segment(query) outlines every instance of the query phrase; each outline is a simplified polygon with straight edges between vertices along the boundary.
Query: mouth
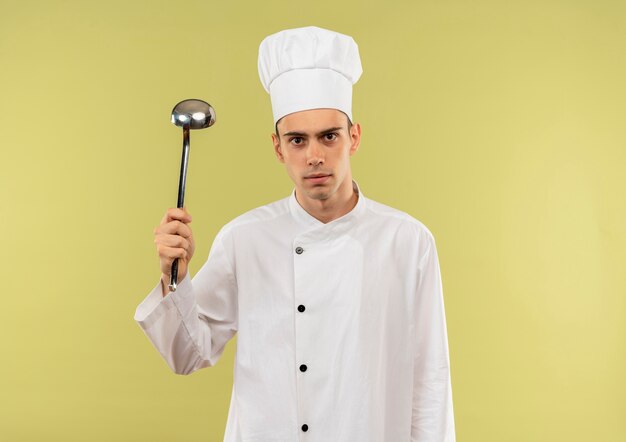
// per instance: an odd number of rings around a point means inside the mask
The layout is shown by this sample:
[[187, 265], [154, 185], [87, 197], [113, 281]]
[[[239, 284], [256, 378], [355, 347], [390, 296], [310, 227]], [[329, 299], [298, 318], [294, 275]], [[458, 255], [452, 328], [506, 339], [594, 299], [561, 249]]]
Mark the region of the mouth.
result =
[[319, 184], [323, 183], [329, 179], [332, 175], [333, 174], [326, 174], [319, 173], [315, 174], [312, 174], [304, 177], [304, 179], [308, 182], [315, 184]]

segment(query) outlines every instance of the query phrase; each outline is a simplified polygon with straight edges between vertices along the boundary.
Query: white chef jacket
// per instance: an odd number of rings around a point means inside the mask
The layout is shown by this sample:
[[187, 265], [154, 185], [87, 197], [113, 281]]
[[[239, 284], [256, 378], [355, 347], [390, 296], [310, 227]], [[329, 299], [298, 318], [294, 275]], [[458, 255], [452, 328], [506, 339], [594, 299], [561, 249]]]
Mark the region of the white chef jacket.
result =
[[162, 297], [160, 281], [137, 308], [134, 318], [174, 372], [186, 375], [217, 363], [227, 342], [238, 332], [232, 393], [224, 442], [356, 442], [455, 441], [455, 435], [447, 337], [440, 273], [434, 239], [427, 227], [409, 215], [366, 198], [353, 182], [359, 197], [356, 206], [347, 214], [326, 224], [309, 215], [297, 202], [294, 191], [291, 196], [243, 214], [224, 226], [216, 237], [206, 262], [191, 281], [189, 271], [176, 290]]

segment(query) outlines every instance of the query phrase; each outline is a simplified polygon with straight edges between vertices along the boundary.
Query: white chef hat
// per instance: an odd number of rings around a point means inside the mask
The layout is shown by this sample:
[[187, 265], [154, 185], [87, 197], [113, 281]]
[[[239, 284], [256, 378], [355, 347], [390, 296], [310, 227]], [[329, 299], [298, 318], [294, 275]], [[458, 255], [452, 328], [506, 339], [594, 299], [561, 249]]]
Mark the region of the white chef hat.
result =
[[284, 116], [297, 111], [322, 108], [333, 108], [345, 112], [352, 121], [352, 85], [357, 82], [362, 72], [362, 68], [357, 45], [352, 37], [317, 27], [311, 26], [302, 28], [285, 30], [266, 37], [260, 44], [258, 62], [259, 76], [266, 91], [270, 94], [274, 119], [274, 123]]

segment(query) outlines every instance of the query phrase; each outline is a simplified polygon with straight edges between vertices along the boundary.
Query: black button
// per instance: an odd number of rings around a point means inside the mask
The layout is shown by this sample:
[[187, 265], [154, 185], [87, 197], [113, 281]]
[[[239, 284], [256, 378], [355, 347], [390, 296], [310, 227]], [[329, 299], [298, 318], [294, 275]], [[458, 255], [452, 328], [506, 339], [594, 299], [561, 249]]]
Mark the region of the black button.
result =
[[302, 254], [304, 250], [302, 247], [297, 247], [295, 250], [296, 253], [298, 254]]
[[300, 312], [304, 312], [305, 310], [305, 306], [303, 305], [299, 305], [298, 307], [298, 311]]
[[303, 364], [301, 366], [300, 364], [300, 368], [299, 366], [301, 372], [305, 372], [307, 370], [307, 366]]
[[301, 428], [302, 428], [302, 431], [306, 432], [308, 430], [308, 426], [307, 424], [303, 424]]

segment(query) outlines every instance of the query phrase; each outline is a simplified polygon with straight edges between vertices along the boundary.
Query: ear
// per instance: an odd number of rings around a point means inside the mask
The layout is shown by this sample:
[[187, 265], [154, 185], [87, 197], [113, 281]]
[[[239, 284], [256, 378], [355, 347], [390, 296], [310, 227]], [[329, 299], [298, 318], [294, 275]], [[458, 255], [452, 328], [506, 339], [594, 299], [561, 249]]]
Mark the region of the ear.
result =
[[279, 162], [284, 163], [284, 157], [281, 149], [279, 137], [275, 134], [273, 133], [271, 134], [272, 138], [272, 141], [274, 149], [274, 152]]
[[361, 133], [361, 128], [359, 123], [353, 123], [350, 129], [350, 133], [351, 143], [349, 154], [352, 155], [357, 151], [360, 145]]

